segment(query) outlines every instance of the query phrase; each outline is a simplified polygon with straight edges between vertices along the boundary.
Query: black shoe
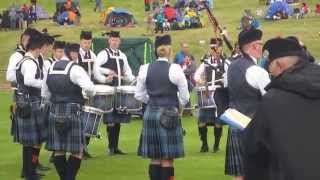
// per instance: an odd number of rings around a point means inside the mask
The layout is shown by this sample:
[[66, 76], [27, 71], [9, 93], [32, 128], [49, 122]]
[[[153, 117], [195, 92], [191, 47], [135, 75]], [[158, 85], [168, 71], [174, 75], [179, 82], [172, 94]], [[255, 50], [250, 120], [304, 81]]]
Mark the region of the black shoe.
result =
[[92, 157], [88, 152], [84, 152], [83, 157], [86, 161], [86, 159], [92, 158]]
[[120, 155], [125, 155], [127, 154], [123, 152], [119, 149], [116, 149], [114, 152], [115, 154]]
[[115, 155], [115, 150], [113, 149], [109, 149], [108, 154], [111, 156]]
[[50, 164], [51, 163], [54, 163], [54, 156], [52, 154], [49, 159]]
[[202, 145], [201, 149], [200, 150], [201, 153], [208, 152], [209, 150], [208, 146], [206, 145]]
[[216, 153], [220, 150], [219, 147], [215, 146], [213, 149], [213, 153]]
[[42, 171], [47, 171], [51, 169], [51, 168], [45, 166], [39, 163], [37, 167], [37, 170]]

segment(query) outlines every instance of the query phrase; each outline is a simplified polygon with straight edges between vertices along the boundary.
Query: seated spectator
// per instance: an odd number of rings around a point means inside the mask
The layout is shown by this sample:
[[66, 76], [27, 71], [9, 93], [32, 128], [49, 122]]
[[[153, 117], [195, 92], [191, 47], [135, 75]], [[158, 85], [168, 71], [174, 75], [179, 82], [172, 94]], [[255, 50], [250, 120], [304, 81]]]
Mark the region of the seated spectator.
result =
[[163, 27], [164, 31], [168, 31], [172, 28], [170, 28], [170, 24], [168, 20], [166, 18], [163, 24]]
[[67, 1], [64, 5], [65, 10], [71, 10], [72, 6], [72, 0], [67, 0]]
[[308, 6], [304, 1], [302, 4], [302, 7], [300, 9], [300, 18], [302, 18], [310, 12], [310, 10]]
[[175, 9], [168, 4], [167, 4], [164, 9], [163, 11], [166, 19], [170, 22], [174, 22], [172, 21], [176, 20], [176, 16], [177, 12], [176, 14], [176, 9]]
[[320, 15], [320, 3], [316, 4], [315, 14], [318, 15]]
[[156, 16], [156, 28], [155, 32], [158, 33], [160, 30], [162, 34], [164, 29], [163, 28], [163, 24], [165, 20], [163, 12], [162, 12], [160, 13]]
[[2, 29], [2, 14], [0, 12], [0, 32]]

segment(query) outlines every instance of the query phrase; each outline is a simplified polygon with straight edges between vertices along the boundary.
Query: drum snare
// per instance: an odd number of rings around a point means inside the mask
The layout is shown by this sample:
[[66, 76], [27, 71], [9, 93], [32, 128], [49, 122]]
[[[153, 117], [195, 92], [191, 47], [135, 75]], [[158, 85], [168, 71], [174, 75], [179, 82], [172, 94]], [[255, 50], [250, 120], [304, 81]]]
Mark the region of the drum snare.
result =
[[109, 113], [113, 111], [114, 109], [114, 102], [115, 88], [111, 86], [105, 85], [95, 85], [96, 93], [96, 95], [90, 99], [93, 99], [89, 101], [89, 105], [93, 107], [97, 108], [101, 110], [105, 113]]
[[88, 136], [99, 137], [100, 134], [98, 132], [101, 120], [104, 112], [101, 110], [93, 107], [87, 106], [83, 106], [83, 112], [84, 128], [83, 130], [85, 135]]
[[137, 112], [142, 110], [142, 103], [135, 99], [134, 96], [136, 89], [136, 87], [134, 86], [121, 86], [117, 87], [116, 91], [115, 106], [117, 110], [121, 112], [121, 111], [132, 112]]
[[214, 97], [215, 87], [211, 86], [208, 86], [208, 96], [206, 96], [206, 88], [203, 86], [199, 86], [201, 87], [196, 87], [198, 102], [197, 106], [202, 109], [211, 108], [215, 108], [216, 106], [214, 99]]

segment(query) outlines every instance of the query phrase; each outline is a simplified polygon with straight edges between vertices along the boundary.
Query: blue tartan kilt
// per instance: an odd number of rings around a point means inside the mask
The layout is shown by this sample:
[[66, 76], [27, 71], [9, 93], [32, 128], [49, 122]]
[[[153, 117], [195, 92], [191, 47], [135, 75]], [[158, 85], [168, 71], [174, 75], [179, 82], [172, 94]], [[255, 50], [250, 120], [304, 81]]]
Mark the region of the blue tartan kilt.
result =
[[40, 107], [40, 99], [36, 98], [31, 98], [29, 99], [31, 106], [31, 114], [30, 118], [21, 118], [17, 113], [16, 115], [14, 121], [15, 119], [15, 129], [13, 135], [14, 133], [14, 141], [24, 145], [27, 146], [35, 145], [40, 144], [44, 142], [46, 137], [46, 133], [44, 128], [45, 126], [43, 119], [41, 118]]
[[[78, 104], [51, 104], [49, 113], [48, 132], [48, 136], [46, 145], [46, 149], [50, 151], [60, 151], [74, 153], [81, 153], [84, 146], [84, 139], [83, 126], [81, 106]], [[60, 119], [57, 117], [64, 117], [64, 124], [63, 129], [58, 123]]]
[[203, 123], [210, 124], [214, 125], [216, 122], [216, 109], [214, 108], [202, 108], [199, 110], [198, 121], [199, 123]]
[[147, 106], [146, 110], [143, 117], [143, 126], [141, 134], [139, 147], [138, 150], [138, 155], [144, 158], [155, 159], [160, 159], [164, 160], [171, 159], [180, 158], [184, 157], [183, 137], [181, 121], [179, 120], [178, 126], [174, 129], [169, 130], [162, 127], [160, 123], [160, 108], [162, 107]]
[[243, 156], [243, 150], [241, 142], [242, 135], [242, 131], [231, 127], [229, 127], [228, 135], [227, 140], [225, 168], [225, 173], [226, 175], [237, 176], [242, 176], [244, 175]]

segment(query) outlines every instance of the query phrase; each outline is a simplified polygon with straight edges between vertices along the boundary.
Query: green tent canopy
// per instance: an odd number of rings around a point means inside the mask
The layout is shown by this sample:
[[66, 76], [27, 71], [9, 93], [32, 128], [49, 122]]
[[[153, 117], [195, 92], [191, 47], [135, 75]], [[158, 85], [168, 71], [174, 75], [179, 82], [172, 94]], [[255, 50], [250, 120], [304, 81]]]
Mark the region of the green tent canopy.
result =
[[[153, 42], [148, 38], [123, 38], [122, 37], [121, 42], [120, 50], [126, 54], [128, 61], [134, 75], [137, 76], [141, 65], [149, 63], [154, 61], [155, 57], [154, 49], [153, 46]], [[102, 50], [107, 47], [107, 43], [106, 38], [94, 38], [93, 40], [92, 47], [93, 51], [97, 54]]]

